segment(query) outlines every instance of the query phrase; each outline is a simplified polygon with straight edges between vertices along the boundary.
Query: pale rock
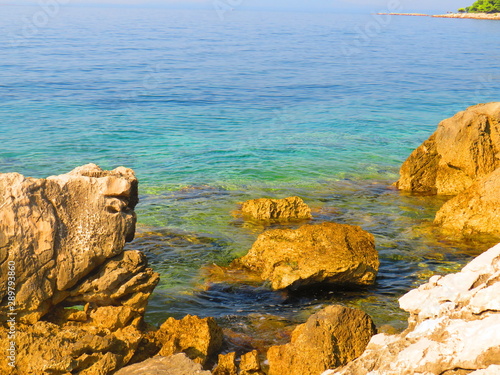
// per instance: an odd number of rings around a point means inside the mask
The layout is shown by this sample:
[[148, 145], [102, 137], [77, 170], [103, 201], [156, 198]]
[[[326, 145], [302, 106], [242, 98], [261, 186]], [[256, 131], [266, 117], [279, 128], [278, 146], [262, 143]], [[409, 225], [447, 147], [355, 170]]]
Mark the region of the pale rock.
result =
[[474, 259], [458, 273], [442, 277], [435, 276], [427, 283], [409, 292], [400, 299], [400, 306], [410, 313], [408, 329], [399, 335], [374, 335], [362, 356], [342, 368], [328, 371], [323, 374], [360, 375], [462, 374], [496, 374], [500, 366], [500, 245], [497, 245]]

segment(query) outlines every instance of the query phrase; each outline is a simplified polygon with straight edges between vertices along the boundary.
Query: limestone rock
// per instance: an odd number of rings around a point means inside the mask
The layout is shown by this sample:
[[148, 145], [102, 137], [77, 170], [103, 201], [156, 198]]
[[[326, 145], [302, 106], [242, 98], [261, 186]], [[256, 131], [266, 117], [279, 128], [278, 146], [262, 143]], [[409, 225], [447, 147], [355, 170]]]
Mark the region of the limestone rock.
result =
[[236, 364], [236, 353], [232, 352], [227, 354], [219, 354], [218, 361], [217, 365], [213, 371], [213, 375], [265, 375], [261, 368], [260, 361], [259, 362], [258, 352], [255, 350], [245, 354], [241, 356], [239, 363], [239, 370]]
[[196, 363], [191, 360], [183, 353], [172, 355], [167, 357], [163, 356], [157, 356], [149, 359], [143, 362], [128, 366], [118, 371], [115, 375], [210, 375], [211, 371], [204, 371], [201, 365]]
[[236, 357], [236, 352], [232, 352], [227, 354], [218, 354], [218, 360], [217, 365], [212, 372], [213, 375], [238, 375], [237, 367], [235, 363]]
[[435, 223], [436, 224], [449, 229], [459, 231], [466, 234], [485, 233], [500, 235], [500, 168], [487, 176], [477, 181], [467, 189], [456, 196], [444, 204], [436, 214]]
[[239, 375], [265, 375], [261, 368], [261, 366], [257, 350], [252, 351], [247, 353], [241, 356], [240, 361], [240, 367], [239, 365], [240, 370]]
[[300, 197], [295, 196], [282, 199], [273, 199], [263, 198], [246, 201], [242, 205], [241, 210], [243, 214], [257, 220], [269, 220], [282, 221], [298, 219], [309, 219], [312, 217], [310, 208], [303, 201]]
[[341, 369], [327, 372], [324, 374], [347, 374], [396, 375], [423, 374], [453, 374], [462, 369], [475, 374], [494, 374], [500, 367], [500, 245], [497, 245], [473, 260], [458, 273], [445, 276], [434, 276], [425, 284], [409, 292], [400, 299], [400, 307], [410, 313], [408, 329], [399, 335], [378, 334], [373, 337], [362, 356]]
[[97, 165], [90, 164], [74, 170], [68, 174], [41, 179], [28, 178], [16, 173], [0, 174], [0, 310], [5, 313], [7, 306], [7, 277], [9, 265], [15, 264], [16, 282], [16, 308], [19, 314], [18, 321], [35, 322], [48, 312], [50, 308], [60, 302], [64, 292], [74, 288], [107, 260], [123, 252], [124, 243], [133, 239], [135, 227], [135, 214], [133, 210], [138, 200], [137, 189], [138, 183], [132, 170], [121, 167], [111, 171], [103, 171]]
[[400, 170], [400, 178], [396, 184], [399, 189], [410, 191], [454, 195], [466, 189], [475, 181], [489, 174], [500, 167], [500, 101], [491, 103], [475, 105], [441, 122], [433, 135], [414, 151], [403, 164]]
[[378, 254], [375, 248], [373, 235], [356, 226], [332, 223], [323, 223], [316, 225], [304, 225], [297, 229], [274, 229], [266, 231], [259, 236], [247, 255], [233, 262], [232, 267], [244, 267], [261, 274], [261, 278], [270, 281], [273, 289], [296, 288], [321, 283], [364, 285], [372, 284], [375, 280], [379, 265]]
[[221, 346], [223, 337], [222, 330], [217, 324], [214, 319], [210, 317], [202, 319], [196, 316], [187, 315], [183, 319], [179, 320], [172, 318], [168, 318], [162, 325], [156, 334], [156, 338], [162, 346], [159, 355], [164, 356], [168, 356], [176, 353], [183, 352], [191, 359], [197, 363], [204, 364], [210, 356], [214, 354]]
[[309, 318], [305, 324], [300, 325], [293, 331], [290, 344], [271, 347], [267, 354], [269, 365], [269, 375], [317, 375], [329, 368], [342, 366], [362, 354], [371, 337], [377, 332], [370, 317], [364, 312], [342, 306], [329, 306]]
[[[74, 324], [68, 324], [61, 326], [45, 321], [39, 321], [32, 325], [18, 325], [15, 339], [16, 347], [16, 367], [19, 374], [63, 374], [74, 373], [91, 375], [106, 374], [111, 374], [130, 359], [137, 347], [142, 336], [138, 329], [130, 325], [114, 332], [90, 325]], [[5, 330], [0, 330], [0, 346], [7, 348], [10, 341]], [[0, 364], [0, 374], [11, 374], [11, 369], [2, 357]]]

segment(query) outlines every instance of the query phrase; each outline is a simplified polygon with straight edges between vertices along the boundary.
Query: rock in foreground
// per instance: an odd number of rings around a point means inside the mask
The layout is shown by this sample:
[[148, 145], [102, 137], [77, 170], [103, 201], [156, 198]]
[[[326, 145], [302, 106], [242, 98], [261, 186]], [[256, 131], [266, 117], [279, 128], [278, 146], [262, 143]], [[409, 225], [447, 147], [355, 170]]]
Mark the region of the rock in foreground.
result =
[[435, 223], [445, 228], [457, 231], [466, 234], [487, 233], [500, 236], [500, 168], [489, 175], [476, 182], [463, 192], [454, 197], [444, 204], [436, 214]]
[[233, 262], [233, 266], [242, 266], [260, 274], [262, 279], [270, 281], [273, 289], [298, 288], [322, 283], [360, 285], [369, 285], [374, 283], [379, 265], [378, 254], [375, 248], [373, 235], [356, 226], [332, 223], [323, 223], [316, 225], [305, 225], [297, 229], [274, 229], [266, 231], [259, 236], [247, 255]]
[[241, 211], [245, 217], [247, 216], [257, 220], [272, 221], [282, 221], [302, 219], [311, 219], [311, 209], [305, 204], [301, 198], [295, 196], [283, 199], [273, 199], [263, 198], [246, 201], [242, 204]]
[[371, 337], [376, 333], [375, 326], [370, 317], [362, 311], [341, 306], [330, 306], [311, 316], [306, 323], [300, 325], [293, 331], [290, 344], [270, 348], [267, 355], [269, 362], [269, 375], [317, 375], [329, 368], [337, 367], [348, 363], [362, 354]]
[[167, 357], [161, 356], [157, 356], [140, 363], [128, 366], [118, 371], [115, 375], [210, 375], [211, 371], [204, 371], [201, 365], [194, 362], [181, 353]]
[[351, 375], [369, 374], [374, 375], [447, 374], [497, 374], [500, 367], [500, 245], [497, 245], [473, 260], [458, 273], [445, 276], [433, 276], [429, 282], [403, 296], [400, 300], [400, 307], [410, 313], [409, 328], [400, 335], [390, 335], [380, 334], [373, 337], [362, 356], [341, 369], [325, 372], [324, 375], [334, 374]]
[[[15, 314], [16, 367], [19, 374], [109, 374], [128, 363], [134, 355], [142, 338], [143, 316], [148, 298], [160, 278], [148, 267], [145, 255], [137, 251], [123, 251], [124, 243], [133, 239], [135, 228], [135, 214], [133, 210], [138, 201], [138, 183], [132, 170], [121, 167], [106, 172], [92, 163], [78, 168], [67, 174], [41, 179], [28, 178], [16, 173], [0, 174], [0, 320], [5, 321], [10, 311]], [[7, 348], [11, 341], [5, 326], [0, 330], [0, 346]], [[11, 373], [11, 368], [5, 361], [0, 360], [0, 373]], [[7, 286], [16, 289], [15, 299], [11, 297]]]
[[202, 319], [196, 316], [188, 315], [180, 320], [169, 318], [164, 322], [156, 334], [156, 338], [163, 345], [158, 355], [167, 356], [177, 353], [183, 352], [191, 359], [197, 363], [204, 365], [208, 358], [221, 348], [223, 335], [222, 330], [212, 317]]
[[466, 189], [479, 179], [489, 174], [500, 167], [500, 101], [491, 103], [475, 105], [441, 122], [433, 135], [414, 151], [404, 163], [400, 170], [400, 179], [395, 185], [402, 190], [427, 193], [455, 195]]

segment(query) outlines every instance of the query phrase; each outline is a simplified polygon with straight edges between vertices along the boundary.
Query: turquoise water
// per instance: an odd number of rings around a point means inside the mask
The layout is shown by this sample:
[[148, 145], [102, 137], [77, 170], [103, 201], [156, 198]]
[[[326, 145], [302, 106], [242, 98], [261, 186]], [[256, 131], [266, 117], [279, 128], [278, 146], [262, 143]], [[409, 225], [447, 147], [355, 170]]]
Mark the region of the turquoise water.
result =
[[[16, 171], [36, 178], [63, 173], [90, 161], [110, 169], [122, 164], [135, 170], [140, 180], [139, 237], [127, 247], [143, 249], [162, 279], [151, 301], [147, 318], [157, 324], [169, 316], [183, 317], [186, 313], [215, 316], [223, 326], [266, 342], [280, 341], [275, 331], [303, 320], [318, 307], [334, 302], [360, 307], [374, 316], [377, 324], [403, 328], [405, 316], [397, 308], [397, 297], [433, 274], [454, 271], [495, 241], [488, 238], [465, 238], [440, 231], [430, 225], [434, 214], [445, 198], [404, 195], [389, 186], [398, 178], [398, 168], [412, 150], [433, 132], [439, 121], [476, 103], [500, 100], [499, 50], [500, 22], [490, 21], [397, 17], [378, 19], [372, 15], [229, 12], [221, 20], [215, 11], [66, 7], [37, 21], [42, 8], [0, 6], [0, 172]], [[299, 194], [314, 209], [314, 222], [329, 220], [361, 226], [375, 235], [382, 262], [377, 285], [364, 291], [332, 290], [292, 296], [274, 293], [263, 287], [223, 284], [207, 287], [202, 268], [214, 263], [220, 266], [245, 253], [264, 227], [242, 221], [233, 215], [240, 201], [261, 197], [282, 197]], [[265, 330], [257, 322], [274, 321]]]

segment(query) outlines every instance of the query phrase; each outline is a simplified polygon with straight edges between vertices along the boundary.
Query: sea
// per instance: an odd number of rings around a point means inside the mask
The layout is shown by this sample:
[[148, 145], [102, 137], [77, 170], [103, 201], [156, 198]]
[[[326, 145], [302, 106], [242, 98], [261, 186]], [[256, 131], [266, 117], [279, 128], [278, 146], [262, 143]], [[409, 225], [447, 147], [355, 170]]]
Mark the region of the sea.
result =
[[[435, 213], [449, 197], [412, 194], [397, 191], [392, 185], [398, 178], [398, 169], [411, 152], [433, 133], [439, 122], [472, 105], [500, 100], [500, 21], [391, 16], [387, 15], [250, 11], [238, 6], [200, 10], [188, 9], [77, 7], [61, 2], [29, 7], [0, 5], [0, 172], [17, 172], [39, 178], [65, 173], [82, 164], [95, 163], [107, 170], [121, 165], [134, 169], [140, 183], [137, 236], [126, 248], [145, 251], [151, 266], [162, 278], [151, 298], [145, 320], [157, 326], [169, 317], [181, 318], [187, 314], [214, 317], [225, 331], [229, 348], [264, 348], [287, 341], [290, 330], [326, 305], [340, 304], [365, 310], [383, 332], [398, 332], [406, 327], [407, 314], [398, 308], [398, 298], [433, 275], [454, 272], [497, 241], [487, 236], [466, 237], [441, 230], [431, 224]], [[357, 225], [374, 235], [381, 262], [377, 282], [371, 287], [356, 289], [333, 287], [294, 293], [272, 291], [265, 282], [249, 283], [229, 279], [213, 280], [214, 269], [220, 273], [234, 259], [245, 254], [261, 232], [281, 225], [244, 221], [238, 214], [239, 203], [253, 198], [281, 198], [299, 195], [313, 210], [312, 224], [328, 221]], [[297, 222], [280, 227], [297, 228]]]

